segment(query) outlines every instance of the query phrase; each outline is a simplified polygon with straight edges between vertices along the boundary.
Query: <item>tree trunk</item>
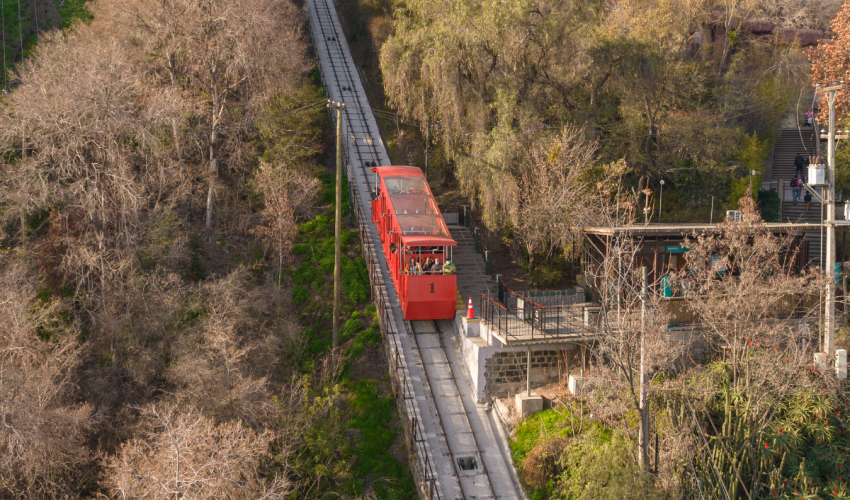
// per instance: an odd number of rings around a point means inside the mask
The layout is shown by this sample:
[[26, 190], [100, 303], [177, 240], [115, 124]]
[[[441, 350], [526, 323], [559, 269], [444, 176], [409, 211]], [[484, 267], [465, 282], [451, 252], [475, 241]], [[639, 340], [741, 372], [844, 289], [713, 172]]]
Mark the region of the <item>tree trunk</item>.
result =
[[211, 125], [209, 151], [210, 159], [210, 175], [206, 211], [206, 225], [207, 239], [212, 240], [212, 234], [213, 200], [215, 184], [217, 180], [219, 172], [218, 165], [218, 160], [216, 157], [216, 151], [217, 131], [219, 108], [219, 96], [216, 73], [213, 70], [213, 107], [211, 119]]
[[[179, 162], [182, 167], [183, 162], [182, 149], [180, 144], [177, 119], [173, 117], [172, 122], [172, 126], [173, 138]], [[168, 56], [169, 71], [172, 89], [176, 92], [178, 92], [176, 66], [174, 59], [175, 55], [173, 53]]]
[[655, 167], [652, 157], [652, 149], [655, 132], [654, 121], [654, 117], [651, 111], [651, 107], [647, 97], [644, 96], [645, 105], [649, 131], [645, 143], [645, 151], [647, 155], [647, 161], [651, 169]]

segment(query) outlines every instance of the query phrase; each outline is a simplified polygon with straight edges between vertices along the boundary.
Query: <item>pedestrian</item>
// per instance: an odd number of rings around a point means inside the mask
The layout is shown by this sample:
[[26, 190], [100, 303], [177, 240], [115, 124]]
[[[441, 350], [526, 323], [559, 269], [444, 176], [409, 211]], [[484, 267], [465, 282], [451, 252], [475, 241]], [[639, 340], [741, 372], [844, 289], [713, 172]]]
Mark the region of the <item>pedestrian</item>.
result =
[[808, 190], [804, 196], [804, 200], [806, 204], [806, 210], [808, 211], [810, 207], [810, 204], [812, 200], [812, 197]]
[[439, 259], [435, 259], [435, 263], [432, 267], [432, 272], [436, 274], [442, 273], [442, 266]]
[[425, 273], [430, 273], [432, 269], [433, 262], [429, 256], [422, 267], [422, 268]]
[[804, 157], [802, 153], [801, 153], [796, 156], [796, 157], [794, 161], [796, 171], [798, 175], [801, 175], [805, 166], [806, 162], [806, 158]]
[[802, 183], [801, 177], [799, 175], [791, 180], [790, 184], [792, 188], [792, 197], [793, 205], [796, 205]]
[[448, 259], [443, 267], [444, 274], [449, 274], [447, 275], [455, 274], [456, 272], [456, 266], [450, 261]]

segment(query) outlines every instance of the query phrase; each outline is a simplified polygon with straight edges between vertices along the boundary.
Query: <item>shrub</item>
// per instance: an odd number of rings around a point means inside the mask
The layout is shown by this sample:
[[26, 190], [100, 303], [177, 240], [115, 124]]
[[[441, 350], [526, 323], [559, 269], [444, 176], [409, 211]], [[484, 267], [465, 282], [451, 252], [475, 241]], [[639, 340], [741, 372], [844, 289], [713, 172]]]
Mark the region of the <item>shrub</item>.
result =
[[564, 497], [577, 500], [600, 500], [604, 499], [619, 500], [641, 500], [659, 498], [663, 496], [660, 491], [655, 489], [650, 475], [642, 471], [635, 459], [634, 449], [637, 445], [619, 432], [603, 430], [593, 426], [590, 430], [571, 440], [561, 457], [559, 465], [563, 470], [557, 484], [557, 490]]

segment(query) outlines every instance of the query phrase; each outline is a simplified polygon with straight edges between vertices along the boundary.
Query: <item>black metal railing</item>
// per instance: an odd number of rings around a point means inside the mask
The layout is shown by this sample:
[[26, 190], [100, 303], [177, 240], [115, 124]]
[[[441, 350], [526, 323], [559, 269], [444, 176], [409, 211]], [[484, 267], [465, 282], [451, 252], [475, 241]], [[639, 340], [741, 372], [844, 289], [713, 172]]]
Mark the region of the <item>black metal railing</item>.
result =
[[379, 324], [387, 355], [391, 362], [390, 372], [392, 381], [393, 392], [399, 412], [407, 417], [408, 424], [404, 427], [409, 446], [415, 459], [411, 465], [419, 469], [423, 478], [422, 493], [428, 499], [442, 499], [435, 464], [430, 454], [424, 427], [420, 419], [416, 417], [418, 405], [408, 369], [403, 360], [403, 350], [390, 305], [389, 298], [379, 264], [377, 252], [370, 230], [371, 220], [364, 209], [356, 189], [357, 182], [350, 161], [345, 161], [345, 168], [349, 181], [350, 208], [357, 222], [363, 257], [367, 263], [370, 281], [371, 297], [376, 306]]
[[481, 294], [481, 318], [489, 328], [501, 334], [507, 342], [553, 340], [588, 336], [595, 333], [600, 305], [588, 303], [562, 306], [544, 306], [533, 301], [522, 301], [519, 307], [508, 307], [487, 295]]
[[590, 290], [559, 290], [525, 291], [518, 292], [507, 287], [503, 281], [499, 279], [498, 284], [498, 299], [505, 307], [510, 309], [517, 308], [523, 308], [525, 304], [531, 302], [541, 307], [560, 307], [571, 306], [581, 304], [600, 304], [600, 297], [598, 292]]
[[446, 224], [450, 226], [460, 226], [469, 227], [471, 220], [469, 215], [470, 211], [470, 207], [466, 205], [450, 204], [452, 205], [444, 205], [440, 206], [440, 211]]
[[[427, 444], [425, 430], [421, 420], [417, 418], [418, 406], [408, 368], [403, 360], [403, 351], [389, 301], [389, 297], [383, 279], [370, 231], [371, 220], [363, 209], [356, 187], [357, 183], [346, 145], [343, 149], [345, 170], [348, 180], [351, 216], [349, 220], [353, 224], [356, 217], [361, 244], [362, 255], [367, 264], [369, 273], [371, 298], [376, 306], [379, 325], [387, 355], [391, 362], [390, 372], [394, 396], [400, 414], [404, 415], [408, 423], [404, 428], [413, 459], [411, 467], [417, 469], [422, 480], [420, 485], [422, 497], [430, 499], [442, 499], [436, 467]], [[320, 64], [319, 70], [323, 83], [328, 84]], [[332, 110], [328, 109], [332, 122], [335, 118]], [[313, 34], [311, 30], [310, 36], [316, 46]]]

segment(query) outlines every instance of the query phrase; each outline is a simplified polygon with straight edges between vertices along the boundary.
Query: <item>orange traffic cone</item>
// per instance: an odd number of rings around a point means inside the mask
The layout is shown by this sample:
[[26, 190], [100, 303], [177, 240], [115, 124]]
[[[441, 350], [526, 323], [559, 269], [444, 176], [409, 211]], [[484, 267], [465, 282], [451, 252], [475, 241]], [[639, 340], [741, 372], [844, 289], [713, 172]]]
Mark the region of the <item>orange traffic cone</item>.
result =
[[472, 302], [472, 298], [470, 296], [468, 304], [467, 315], [468, 319], [474, 319], [473, 306]]

